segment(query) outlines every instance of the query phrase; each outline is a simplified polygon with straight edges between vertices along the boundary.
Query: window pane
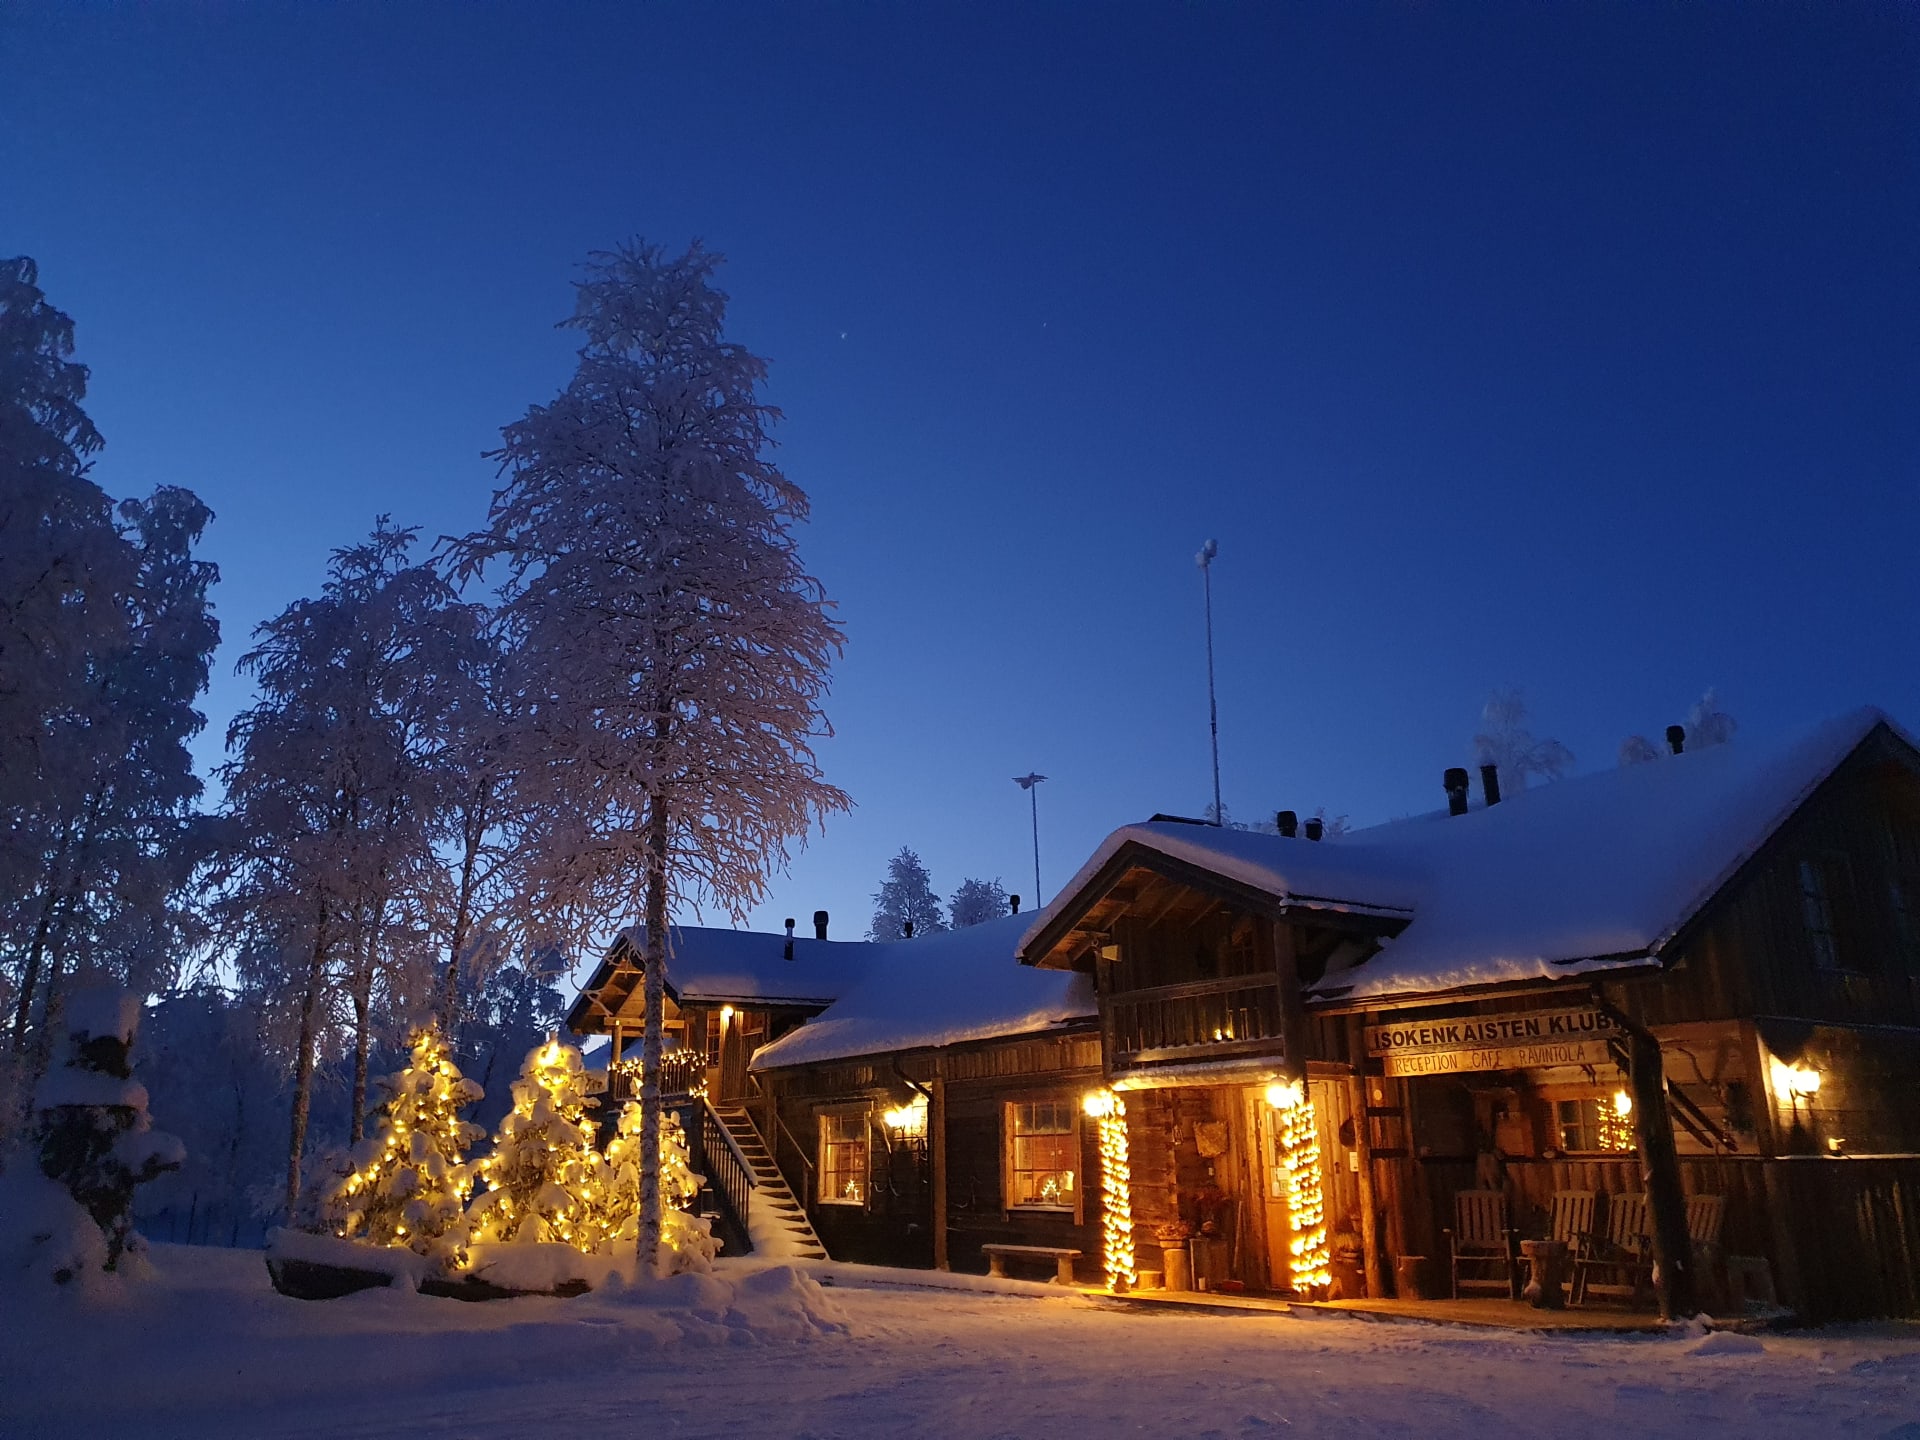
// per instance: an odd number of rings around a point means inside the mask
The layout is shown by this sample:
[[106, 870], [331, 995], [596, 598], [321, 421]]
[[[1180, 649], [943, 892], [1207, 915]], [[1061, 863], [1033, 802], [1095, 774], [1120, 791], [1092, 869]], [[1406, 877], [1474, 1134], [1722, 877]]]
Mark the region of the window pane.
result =
[[868, 1151], [867, 1140], [867, 1117], [865, 1113], [840, 1111], [821, 1114], [819, 1202], [833, 1204], [862, 1204], [866, 1197]]
[[1074, 1207], [1078, 1153], [1075, 1109], [1070, 1103], [1059, 1101], [1016, 1102], [1007, 1106], [1010, 1135], [1010, 1174], [1008, 1178], [1008, 1205]]

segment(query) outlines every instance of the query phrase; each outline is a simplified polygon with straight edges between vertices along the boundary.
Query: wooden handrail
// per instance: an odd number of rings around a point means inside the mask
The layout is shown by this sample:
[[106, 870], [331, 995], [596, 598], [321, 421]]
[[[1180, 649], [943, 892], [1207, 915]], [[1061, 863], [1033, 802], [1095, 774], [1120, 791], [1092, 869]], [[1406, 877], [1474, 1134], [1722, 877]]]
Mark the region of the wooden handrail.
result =
[[730, 1131], [720, 1119], [709, 1101], [703, 1097], [699, 1102], [706, 1121], [710, 1122], [717, 1132], [745, 1177], [748, 1189], [757, 1188], [758, 1183], [751, 1166]]

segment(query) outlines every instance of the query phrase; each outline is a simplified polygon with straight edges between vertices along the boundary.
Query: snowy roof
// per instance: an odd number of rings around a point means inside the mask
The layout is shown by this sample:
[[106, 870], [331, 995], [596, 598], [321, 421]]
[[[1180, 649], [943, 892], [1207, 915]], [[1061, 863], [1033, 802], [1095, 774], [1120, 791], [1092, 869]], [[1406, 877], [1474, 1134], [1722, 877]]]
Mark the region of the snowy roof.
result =
[[1068, 972], [1040, 971], [1018, 964], [1015, 945], [1030, 924], [1029, 916], [1006, 916], [961, 929], [870, 947], [875, 952], [865, 977], [825, 1012], [756, 1053], [754, 1070], [901, 1050], [938, 1046], [1038, 1031], [1097, 1014], [1089, 979]]
[[1019, 942], [1023, 951], [1059, 912], [1061, 897], [1079, 893], [1127, 846], [1140, 847], [1241, 884], [1281, 902], [1346, 912], [1405, 918], [1423, 892], [1422, 874], [1399, 855], [1376, 851], [1367, 854], [1336, 844], [1217, 827], [1204, 823], [1159, 820], [1125, 825], [1108, 836], [1047, 909], [1031, 917]]
[[[785, 934], [679, 925], [670, 926], [666, 981], [668, 992], [679, 1003], [785, 1004], [826, 1005], [847, 991], [865, 971], [871, 954], [882, 947], [870, 942], [794, 938], [792, 960], [787, 959]], [[623, 943], [637, 954], [645, 949], [645, 926], [635, 925], [622, 930], [570, 1009], [568, 1025], [578, 1033], [589, 1018], [587, 996], [605, 992], [616, 1008], [637, 981], [629, 972], [616, 973], [615, 957]]]
[[1090, 883], [1123, 846], [1138, 845], [1254, 889], [1280, 903], [1409, 919], [1372, 959], [1325, 977], [1314, 990], [1323, 998], [1355, 999], [1440, 992], [1468, 986], [1563, 976], [1649, 961], [1833, 770], [1887, 717], [1870, 707], [1764, 743], [1743, 739], [1694, 752], [1548, 784], [1461, 816], [1427, 815], [1319, 841], [1185, 824], [1133, 824], [1114, 832], [1043, 914], [1030, 921], [1018, 944], [1025, 952], [1068, 898]]

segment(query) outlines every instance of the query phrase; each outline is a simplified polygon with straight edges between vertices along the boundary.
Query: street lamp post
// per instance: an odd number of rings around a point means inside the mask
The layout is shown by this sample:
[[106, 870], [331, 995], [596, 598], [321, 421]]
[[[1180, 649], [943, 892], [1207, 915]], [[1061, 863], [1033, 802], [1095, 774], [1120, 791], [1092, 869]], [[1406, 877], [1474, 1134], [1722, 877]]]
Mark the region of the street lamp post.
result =
[[1217, 708], [1215, 692], [1213, 638], [1211, 612], [1211, 562], [1218, 552], [1217, 540], [1207, 539], [1196, 556], [1196, 564], [1202, 570], [1205, 601], [1206, 643], [1214, 805], [1212, 819], [1216, 826], [1224, 825], [1219, 770]]
[[1037, 820], [1037, 785], [1049, 777], [1035, 773], [1013, 778], [1029, 795], [1031, 804], [1035, 881], [1033, 906], [1035, 910], [1041, 909], [1042, 901], [1040, 890], [1040, 869]]

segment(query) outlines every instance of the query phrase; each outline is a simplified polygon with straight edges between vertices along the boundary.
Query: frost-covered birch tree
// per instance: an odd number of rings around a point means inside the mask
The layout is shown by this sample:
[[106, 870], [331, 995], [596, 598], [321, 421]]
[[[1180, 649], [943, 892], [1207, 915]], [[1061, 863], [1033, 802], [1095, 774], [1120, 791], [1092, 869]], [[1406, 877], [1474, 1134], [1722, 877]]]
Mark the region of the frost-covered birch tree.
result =
[[[0, 260], [0, 826], [0, 989], [10, 1004], [13, 1055], [25, 1053], [36, 1013], [42, 1042], [49, 1040], [64, 984], [79, 972], [122, 981], [147, 994], [172, 981], [190, 927], [185, 892], [203, 839], [194, 805], [200, 790], [186, 745], [204, 721], [194, 709], [217, 637], [208, 598], [217, 571], [192, 553], [211, 514], [189, 491], [172, 486], [117, 507], [86, 473], [103, 441], [81, 407], [89, 372], [72, 359], [73, 321], [46, 301], [31, 259]], [[24, 1064], [45, 1059], [43, 1042]]]
[[895, 941], [905, 938], [911, 924], [912, 934], [922, 936], [944, 931], [948, 928], [941, 903], [932, 886], [930, 874], [918, 855], [909, 847], [903, 847], [889, 862], [886, 877], [873, 897], [875, 909], [866, 938], [876, 941]]
[[1575, 757], [1560, 741], [1550, 738], [1536, 739], [1528, 727], [1528, 710], [1522, 691], [1515, 688], [1494, 691], [1483, 708], [1484, 730], [1473, 738], [1477, 763], [1498, 765], [1502, 783], [1515, 793], [1526, 789], [1530, 778], [1558, 779], [1572, 767]]
[[[232, 883], [225, 898], [243, 977], [270, 992], [282, 989], [296, 1033], [292, 1048], [294, 1088], [287, 1171], [287, 1213], [297, 1205], [315, 1065], [336, 997], [348, 1007], [347, 1034], [353, 1052], [352, 1139], [363, 1114], [377, 987], [402, 966], [424, 964], [423, 912], [437, 878], [432, 843], [436, 781], [425, 755], [439, 724], [438, 647], [452, 593], [432, 567], [407, 563], [414, 531], [390, 527], [383, 516], [366, 542], [335, 551], [321, 598], [302, 599], [259, 627], [240, 667], [255, 677], [261, 698], [230, 726], [224, 779], [235, 851]], [[432, 981], [416, 979], [408, 988], [424, 997]], [[303, 957], [283, 968], [278, 957]]]
[[950, 899], [949, 912], [953, 929], [962, 928], [1010, 914], [1009, 896], [999, 878], [990, 881], [970, 878], [963, 881]]
[[513, 785], [531, 822], [526, 840], [531, 898], [575, 941], [640, 908], [645, 923], [640, 1264], [656, 1266], [661, 1230], [658, 1087], [669, 916], [707, 903], [740, 918], [764, 896], [768, 870], [847, 796], [823, 780], [813, 746], [827, 731], [820, 707], [842, 638], [819, 584], [802, 568], [792, 531], [807, 516], [807, 497], [771, 462], [769, 429], [778, 413], [759, 399], [766, 363], [724, 336], [726, 297], [712, 282], [719, 258], [696, 245], [677, 257], [639, 241], [590, 258], [568, 326], [582, 335], [576, 370], [564, 392], [503, 430], [501, 475], [486, 529], [457, 542], [449, 554], [461, 576], [500, 569], [502, 614], [523, 665]]

